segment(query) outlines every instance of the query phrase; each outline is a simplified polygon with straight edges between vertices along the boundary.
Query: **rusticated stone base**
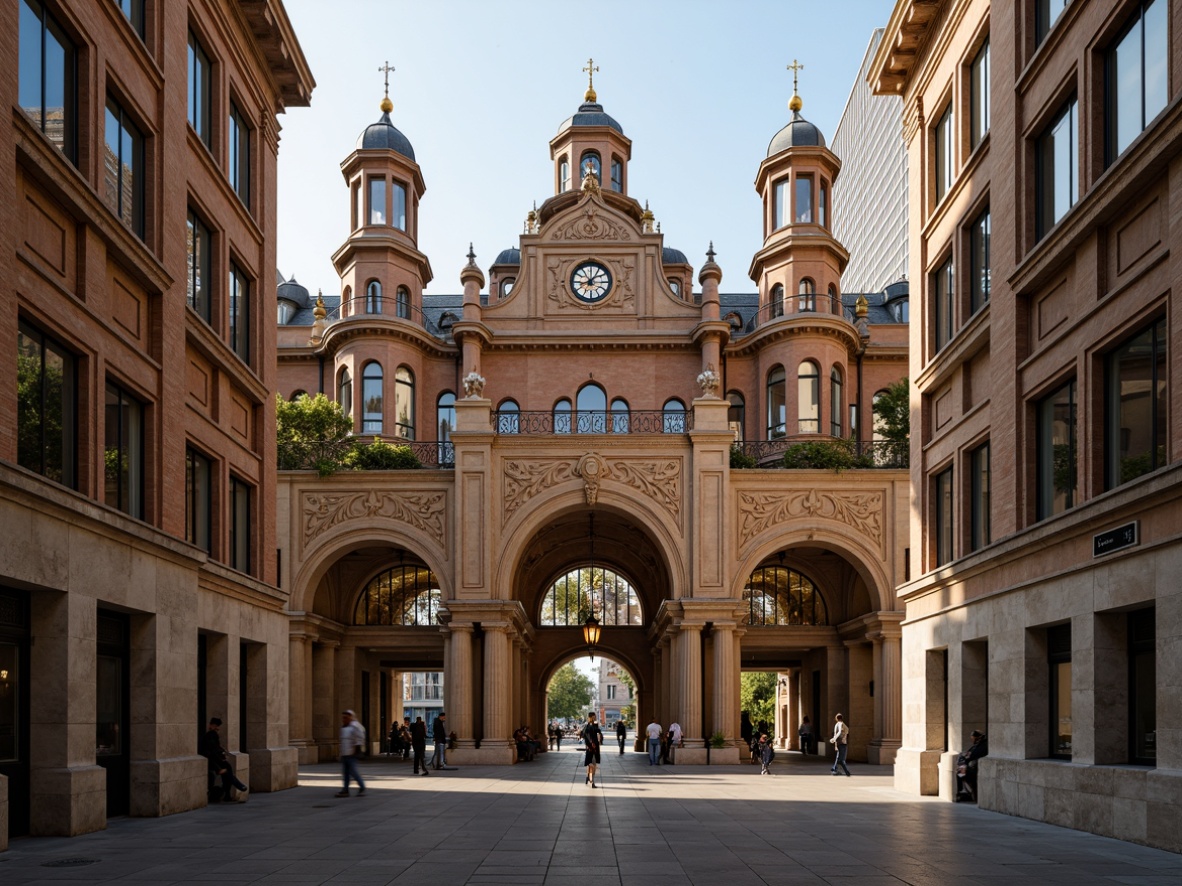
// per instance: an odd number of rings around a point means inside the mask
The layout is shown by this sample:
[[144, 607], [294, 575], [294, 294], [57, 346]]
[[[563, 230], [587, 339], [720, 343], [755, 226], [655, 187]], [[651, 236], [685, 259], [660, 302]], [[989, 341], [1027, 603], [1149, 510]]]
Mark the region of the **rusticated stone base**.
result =
[[249, 771], [244, 774], [239, 772], [239, 778], [250, 786], [251, 792], [272, 792], [295, 787], [298, 781], [298, 769], [301, 751], [293, 747], [278, 747], [276, 748], [252, 748], [249, 753]]
[[204, 757], [194, 755], [169, 759], [133, 761], [131, 767], [130, 815], [148, 817], [169, 815], [194, 809], [206, 805], [208, 762]]
[[31, 773], [30, 834], [36, 836], [72, 836], [106, 829], [106, 770], [96, 765], [64, 768], [36, 769]]

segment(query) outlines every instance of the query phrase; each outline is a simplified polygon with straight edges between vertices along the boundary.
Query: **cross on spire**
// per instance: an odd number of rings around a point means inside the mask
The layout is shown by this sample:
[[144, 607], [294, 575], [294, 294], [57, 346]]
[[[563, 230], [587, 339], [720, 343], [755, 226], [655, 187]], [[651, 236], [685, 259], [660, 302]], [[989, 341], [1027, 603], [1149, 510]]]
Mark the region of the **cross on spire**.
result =
[[580, 69], [584, 72], [588, 73], [589, 81], [588, 90], [593, 92], [593, 74], [601, 69], [597, 66], [593, 65], [593, 58], [588, 58], [587, 66]]
[[384, 81], [385, 96], [389, 98], [389, 73], [397, 70], [392, 66], [391, 66], [387, 60], [384, 65], [378, 68], [378, 72], [383, 72], [385, 76]]
[[786, 66], [786, 69], [793, 71], [793, 88], [794, 94], [798, 92], [798, 85], [797, 81], [798, 75], [798, 71], [804, 69], [805, 66], [794, 59], [792, 64]]

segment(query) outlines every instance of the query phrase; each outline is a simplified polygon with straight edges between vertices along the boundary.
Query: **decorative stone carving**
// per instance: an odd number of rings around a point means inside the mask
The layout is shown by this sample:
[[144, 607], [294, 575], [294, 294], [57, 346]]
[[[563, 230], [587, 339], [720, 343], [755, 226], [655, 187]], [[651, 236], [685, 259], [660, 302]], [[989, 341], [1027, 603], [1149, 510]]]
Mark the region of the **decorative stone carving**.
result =
[[714, 368], [712, 362], [704, 371], [697, 376], [697, 382], [701, 389], [704, 398], [713, 399], [717, 399], [717, 393], [720, 383], [720, 379]]
[[680, 517], [680, 508], [682, 500], [682, 475], [680, 459], [670, 459], [654, 462], [614, 459], [608, 462], [611, 479], [640, 491], [664, 507], [677, 521]]
[[883, 543], [883, 521], [884, 497], [882, 492], [821, 492], [811, 489], [790, 493], [739, 493], [739, 523], [740, 545], [745, 544], [772, 527], [794, 519], [804, 519], [814, 526], [817, 520], [832, 520], [846, 524], [873, 541], [881, 552]]
[[587, 200], [580, 216], [566, 223], [555, 233], [553, 240], [630, 240], [630, 234], [626, 228], [610, 218], [600, 217], [600, 206], [593, 200]]
[[574, 469], [575, 473], [584, 479], [585, 495], [588, 506], [592, 506], [596, 504], [600, 480], [607, 472], [606, 465], [601, 457], [594, 453], [589, 453], [580, 458]]
[[371, 524], [376, 517], [405, 523], [428, 535], [441, 546], [446, 546], [446, 495], [442, 492], [382, 492], [370, 490], [354, 492], [305, 494], [302, 501], [303, 542], [306, 547], [316, 536], [355, 519]]
[[530, 499], [546, 489], [571, 478], [574, 471], [574, 461], [565, 459], [540, 459], [533, 461], [506, 461], [504, 469], [504, 512], [506, 520], [518, 509]]
[[599, 490], [604, 480], [609, 479], [639, 491], [663, 507], [675, 520], [679, 520], [682, 501], [682, 464], [680, 459], [645, 461], [626, 459], [604, 459], [596, 453], [589, 453], [578, 460], [562, 459], [510, 460], [505, 463], [503, 483], [504, 512], [506, 521], [528, 500], [552, 486], [577, 477], [584, 480], [584, 490], [588, 505], [596, 504]]
[[486, 380], [475, 371], [471, 371], [462, 379], [463, 383], [465, 395], [465, 399], [479, 399], [482, 395]]

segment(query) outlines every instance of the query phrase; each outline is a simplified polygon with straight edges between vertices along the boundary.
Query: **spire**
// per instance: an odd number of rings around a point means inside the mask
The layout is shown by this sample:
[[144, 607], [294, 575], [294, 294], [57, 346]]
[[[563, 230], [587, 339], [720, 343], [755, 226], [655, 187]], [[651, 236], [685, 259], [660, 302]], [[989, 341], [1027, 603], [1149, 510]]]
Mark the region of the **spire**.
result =
[[380, 107], [383, 113], [388, 114], [393, 110], [393, 104], [389, 97], [389, 73], [395, 70], [394, 66], [390, 66], [388, 60], [377, 70], [384, 73], [384, 97], [380, 104]]
[[586, 66], [582, 68], [582, 71], [588, 73], [589, 80], [588, 87], [585, 94], [585, 101], [593, 103], [597, 101], [597, 95], [593, 87], [593, 74], [599, 71], [600, 67], [593, 65], [593, 59], [589, 58]]
[[798, 72], [805, 67], [795, 59], [793, 63], [785, 67], [793, 72], [793, 95], [790, 100], [788, 105], [790, 110], [797, 116], [804, 105], [798, 93]]

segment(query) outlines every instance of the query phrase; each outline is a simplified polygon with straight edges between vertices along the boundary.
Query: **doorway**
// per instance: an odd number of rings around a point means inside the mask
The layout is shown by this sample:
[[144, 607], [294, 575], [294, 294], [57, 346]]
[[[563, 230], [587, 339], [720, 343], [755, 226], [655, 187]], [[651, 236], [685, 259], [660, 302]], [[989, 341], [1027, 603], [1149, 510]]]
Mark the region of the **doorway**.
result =
[[29, 754], [29, 617], [27, 596], [0, 588], [0, 774], [8, 778], [8, 837], [22, 836], [28, 833], [30, 809]]
[[130, 694], [129, 670], [130, 648], [130, 620], [125, 614], [100, 610], [97, 615], [96, 682], [96, 763], [106, 770], [107, 817], [129, 814], [130, 806]]

